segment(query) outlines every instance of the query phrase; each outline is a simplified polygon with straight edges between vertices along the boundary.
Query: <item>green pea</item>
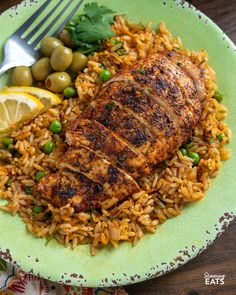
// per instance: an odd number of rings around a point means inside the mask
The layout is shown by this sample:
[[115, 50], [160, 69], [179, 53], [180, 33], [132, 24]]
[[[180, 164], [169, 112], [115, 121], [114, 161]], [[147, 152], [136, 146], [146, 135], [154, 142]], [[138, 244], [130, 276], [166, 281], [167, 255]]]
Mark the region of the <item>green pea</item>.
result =
[[40, 213], [44, 211], [42, 210], [44, 210], [42, 206], [34, 206], [33, 209], [34, 214], [35, 213]]
[[54, 148], [55, 148], [55, 144], [51, 141], [49, 141], [44, 144], [43, 149], [46, 154], [51, 154], [49, 153], [53, 152]]
[[25, 192], [27, 195], [31, 195], [32, 193], [32, 188], [28, 186], [25, 187]]
[[6, 137], [2, 139], [2, 142], [5, 148], [10, 148], [8, 147], [14, 143], [14, 140], [12, 138]]
[[45, 172], [41, 171], [37, 171], [39, 172], [36, 172], [35, 177], [35, 179], [37, 182], [45, 176]]
[[215, 142], [215, 138], [213, 137], [210, 138], [210, 143], [214, 143]]
[[200, 159], [200, 158], [199, 154], [198, 154], [194, 152], [189, 152], [188, 155], [192, 160], [193, 158], [193, 164], [196, 165], [199, 163]]
[[64, 97], [67, 98], [71, 98], [75, 96], [76, 94], [76, 89], [74, 87], [68, 86], [70, 87], [66, 87], [63, 92]]
[[185, 148], [181, 148], [180, 150], [183, 156], [186, 156], [187, 154], [187, 150]]
[[56, 134], [60, 133], [62, 130], [62, 125], [60, 121], [58, 120], [53, 120], [50, 124], [49, 126], [49, 130]]
[[225, 139], [225, 135], [226, 134], [222, 133], [217, 136], [219, 140], [219, 141], [223, 141], [224, 137]]
[[217, 89], [214, 93], [213, 98], [217, 100], [219, 102], [221, 102], [223, 100], [223, 96]]
[[111, 78], [111, 74], [109, 70], [102, 70], [99, 74], [99, 76], [100, 80], [104, 82], [110, 79]]

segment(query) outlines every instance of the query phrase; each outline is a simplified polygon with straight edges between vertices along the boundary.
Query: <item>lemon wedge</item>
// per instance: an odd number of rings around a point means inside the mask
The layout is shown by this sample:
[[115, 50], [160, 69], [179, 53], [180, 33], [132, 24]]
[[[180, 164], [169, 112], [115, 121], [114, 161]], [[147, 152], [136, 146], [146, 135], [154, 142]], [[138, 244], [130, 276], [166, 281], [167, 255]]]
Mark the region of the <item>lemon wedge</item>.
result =
[[14, 91], [23, 93], [27, 93], [37, 97], [43, 104], [47, 107], [55, 106], [61, 103], [62, 101], [59, 97], [59, 96], [47, 90], [35, 87], [25, 86], [14, 86], [4, 89], [7, 91]]
[[26, 93], [22, 93], [11, 91], [2, 91], [0, 94], [0, 134], [4, 134], [10, 131], [10, 130], [19, 126], [19, 124], [29, 120], [36, 116], [43, 111], [45, 107], [41, 101], [32, 95]]

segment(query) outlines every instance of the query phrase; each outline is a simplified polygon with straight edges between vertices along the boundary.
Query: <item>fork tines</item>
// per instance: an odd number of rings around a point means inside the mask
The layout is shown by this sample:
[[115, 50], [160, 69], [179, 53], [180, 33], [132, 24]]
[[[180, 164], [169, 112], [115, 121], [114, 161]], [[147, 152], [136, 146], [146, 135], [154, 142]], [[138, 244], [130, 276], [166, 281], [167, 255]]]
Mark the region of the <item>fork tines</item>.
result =
[[[32, 30], [24, 36], [23, 35], [34, 22], [35, 20], [39, 18], [51, 2], [51, 0], [47, 0], [17, 31], [13, 34], [19, 36], [26, 41], [29, 45], [35, 49], [43, 37], [49, 34], [49, 30], [51, 35], [57, 35], [70, 20], [82, 4], [84, 0], [76, 1], [71, 0], [69, 1], [62, 0], [56, 1], [56, 5], [54, 5], [51, 9], [42, 19], [37, 25], [33, 26]], [[37, 36], [37, 32], [39, 32], [42, 26], [48, 21], [51, 16], [54, 16], [45, 29]], [[64, 15], [65, 15], [59, 26], [53, 28], [56, 24], [57, 20]], [[30, 41], [35, 35], [36, 39], [31, 42]], [[58, 8], [59, 12], [55, 12]], [[65, 1], [67, 3], [63, 5]], [[76, 5], [72, 5], [76, 2]]]

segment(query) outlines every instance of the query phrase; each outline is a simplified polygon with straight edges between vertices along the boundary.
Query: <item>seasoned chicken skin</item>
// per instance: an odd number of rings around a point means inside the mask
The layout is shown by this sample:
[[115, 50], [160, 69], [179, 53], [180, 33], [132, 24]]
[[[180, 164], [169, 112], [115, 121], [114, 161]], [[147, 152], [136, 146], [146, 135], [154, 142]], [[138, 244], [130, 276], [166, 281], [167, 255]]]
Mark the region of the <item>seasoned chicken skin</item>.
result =
[[69, 127], [67, 131], [67, 143], [72, 147], [76, 148], [82, 144], [88, 147], [96, 152], [103, 158], [108, 160], [112, 164], [123, 170], [135, 179], [141, 176], [150, 173], [150, 168], [147, 163], [145, 157], [135, 151], [131, 146], [125, 143], [123, 139], [118, 137], [110, 130], [95, 120], [91, 120], [78, 118]]
[[62, 206], [68, 203], [75, 208], [76, 212], [98, 207], [110, 199], [121, 201], [141, 189], [135, 180], [150, 173], [157, 164], [173, 155], [181, 145], [191, 137], [193, 128], [197, 123], [202, 113], [202, 102], [206, 96], [203, 80], [203, 72], [187, 58], [175, 52], [168, 51], [149, 56], [122, 70], [102, 86], [96, 97], [78, 118], [67, 127], [66, 140], [69, 147], [67, 152], [57, 164], [58, 170], [55, 174], [48, 175], [41, 180], [38, 185], [38, 191], [53, 204], [58, 207]]
[[85, 146], [80, 145], [75, 149], [69, 149], [65, 154], [62, 159], [58, 164], [58, 169], [67, 169], [76, 173], [80, 173], [84, 175], [89, 179], [96, 182], [102, 187], [105, 194], [118, 199], [122, 199], [122, 195], [129, 195], [140, 188], [133, 178], [120, 169], [110, 163], [105, 159], [101, 157], [89, 148]]
[[62, 169], [57, 172], [41, 179], [38, 186], [38, 190], [42, 193], [44, 198], [49, 200], [54, 206], [59, 207], [66, 205], [69, 203], [75, 210], [77, 212], [83, 211], [88, 209], [92, 206], [97, 207], [103, 201], [111, 197], [105, 193], [102, 186], [100, 184], [93, 181], [88, 178], [83, 174], [77, 173], [72, 172], [66, 169]]

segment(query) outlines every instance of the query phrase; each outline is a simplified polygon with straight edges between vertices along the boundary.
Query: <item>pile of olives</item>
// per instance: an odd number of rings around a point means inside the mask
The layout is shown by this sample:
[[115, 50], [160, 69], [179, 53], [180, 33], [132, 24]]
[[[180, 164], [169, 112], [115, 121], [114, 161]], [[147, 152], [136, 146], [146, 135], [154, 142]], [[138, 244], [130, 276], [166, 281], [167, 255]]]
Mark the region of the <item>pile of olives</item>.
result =
[[31, 68], [25, 66], [21, 66], [17, 67], [13, 70], [12, 77], [12, 84], [16, 86], [30, 86], [35, 82], [44, 82], [45, 87], [49, 90], [56, 93], [61, 93], [68, 87], [72, 85], [72, 81], [71, 77], [73, 73], [77, 73], [82, 70], [86, 67], [88, 61], [88, 57], [82, 53], [78, 51], [73, 51], [73, 45], [70, 33], [64, 29], [59, 35], [59, 37], [57, 38], [50, 36], [46, 37], [41, 41], [40, 45], [40, 49], [43, 56], [37, 61], [33, 64]]

